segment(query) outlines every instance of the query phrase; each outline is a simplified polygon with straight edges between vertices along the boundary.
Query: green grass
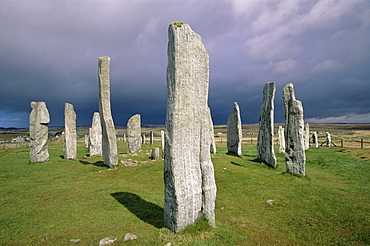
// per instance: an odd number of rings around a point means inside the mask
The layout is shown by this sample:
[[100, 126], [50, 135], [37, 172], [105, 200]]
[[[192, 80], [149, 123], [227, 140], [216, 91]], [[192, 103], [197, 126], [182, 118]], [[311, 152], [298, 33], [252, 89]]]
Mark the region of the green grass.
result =
[[[78, 142], [78, 160], [65, 160], [61, 158], [63, 154], [63, 142], [54, 142], [49, 144], [50, 162], [38, 164], [29, 164], [28, 147], [0, 150], [0, 185], [1, 189], [0, 204], [0, 245], [71, 245], [70, 239], [82, 239], [77, 245], [98, 245], [100, 239], [107, 237], [115, 237], [119, 239], [112, 245], [163, 245], [170, 242], [174, 245], [359, 245], [370, 244], [370, 208], [369, 204], [370, 192], [370, 161], [358, 159], [345, 155], [342, 148], [327, 148], [311, 149], [307, 151], [306, 177], [299, 177], [285, 173], [284, 155], [277, 154], [279, 166], [275, 170], [258, 162], [255, 145], [244, 144], [242, 157], [226, 155], [226, 144], [218, 144], [218, 154], [213, 155], [216, 181], [218, 189], [216, 205], [216, 228], [211, 228], [204, 219], [180, 233], [176, 234], [163, 227], [163, 160], [151, 161], [148, 154], [151, 148], [159, 146], [158, 142], [154, 145], [145, 144], [137, 157], [127, 154], [126, 143], [118, 142], [119, 155], [126, 154], [119, 159], [132, 159], [149, 162], [132, 167], [126, 167], [122, 165], [116, 169], [110, 169], [102, 164], [101, 157], [86, 158], [87, 152], [82, 142]], [[138, 241], [122, 242], [123, 236], [128, 232], [138, 235]], [[270, 199], [274, 200], [273, 205], [265, 203]]]

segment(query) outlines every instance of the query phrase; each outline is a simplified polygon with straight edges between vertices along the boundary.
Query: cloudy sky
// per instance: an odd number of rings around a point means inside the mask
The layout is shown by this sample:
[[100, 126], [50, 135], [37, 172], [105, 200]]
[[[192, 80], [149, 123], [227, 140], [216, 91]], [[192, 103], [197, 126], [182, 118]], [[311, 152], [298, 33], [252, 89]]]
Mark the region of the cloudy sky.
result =
[[182, 21], [189, 24], [202, 38], [210, 57], [210, 80], [209, 103], [215, 124], [225, 124], [235, 101], [239, 103], [243, 124], [258, 123], [263, 87], [268, 81], [274, 81], [277, 87], [275, 102], [275, 122], [283, 122], [282, 89], [287, 83], [293, 82], [297, 99], [303, 102], [305, 121], [310, 122], [370, 122], [370, 0], [263, 0], [259, 1], [245, 0], [193, 0], [187, 1], [161, 0], [0, 0], [0, 127], [27, 127], [31, 101], [45, 101], [50, 112], [51, 126], [64, 126], [63, 111], [65, 102], [73, 103], [77, 116], [77, 125], [91, 124], [93, 112], [98, 111], [98, 94], [97, 61], [100, 56], [111, 56], [111, 98], [113, 119], [116, 125], [125, 125], [132, 115], [140, 113], [144, 124], [164, 124], [166, 101], [167, 29], [172, 21]]

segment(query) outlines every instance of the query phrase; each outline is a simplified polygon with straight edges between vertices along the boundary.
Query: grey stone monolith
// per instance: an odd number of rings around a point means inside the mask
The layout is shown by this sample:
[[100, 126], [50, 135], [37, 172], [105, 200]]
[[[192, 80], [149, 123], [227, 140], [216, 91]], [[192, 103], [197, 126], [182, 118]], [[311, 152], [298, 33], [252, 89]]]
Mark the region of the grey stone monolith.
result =
[[116, 133], [114, 124], [111, 112], [110, 93], [110, 57], [100, 57], [98, 61], [98, 67], [99, 89], [99, 110], [101, 122], [102, 130], [102, 152], [104, 164], [110, 167], [118, 166], [118, 158], [116, 138]]
[[35, 163], [44, 162], [49, 160], [48, 145], [48, 125], [50, 121], [49, 113], [46, 106], [45, 102], [41, 101], [39, 102], [31, 102], [31, 106], [32, 110], [30, 114], [29, 119], [30, 127], [29, 125], [30, 143], [30, 162]]
[[141, 144], [145, 144], [146, 140], [146, 138], [145, 134], [141, 134]]
[[326, 132], [326, 145], [327, 147], [331, 147], [331, 136], [329, 132]]
[[87, 134], [88, 135], [84, 135], [84, 141], [86, 148], [89, 148], [89, 135]]
[[263, 91], [263, 101], [260, 110], [259, 127], [259, 131], [257, 144], [258, 158], [269, 166], [275, 168], [277, 164], [276, 161], [276, 157], [274, 151], [274, 102], [276, 87], [274, 82], [269, 82], [265, 84]]
[[127, 132], [128, 152], [130, 153], [134, 153], [140, 151], [142, 142], [143, 141], [141, 133], [141, 118], [140, 114], [136, 114], [129, 119], [127, 125]]
[[286, 172], [305, 176], [305, 166], [306, 160], [304, 138], [304, 128], [303, 111], [303, 107], [301, 101], [295, 99], [294, 87], [291, 82], [284, 87], [283, 92], [283, 98], [285, 117], [285, 136], [286, 148], [285, 152]]
[[165, 135], [163, 130], [161, 130], [161, 142], [162, 154], [162, 158], [164, 158], [165, 153], [164, 148], [165, 150]]
[[318, 148], [318, 139], [317, 132], [313, 132], [312, 136], [313, 148]]
[[149, 140], [150, 141], [150, 145], [153, 145], [154, 141], [154, 135], [153, 131], [150, 131]]
[[285, 153], [285, 144], [284, 129], [282, 126], [279, 126], [278, 131], [279, 147], [279, 153]]
[[150, 159], [155, 160], [159, 159], [159, 149], [160, 148], [156, 147], [151, 150], [151, 154]]
[[92, 120], [92, 125], [90, 129], [89, 127], [89, 150], [90, 156], [93, 156], [102, 155], [102, 129], [101, 125], [100, 116], [99, 112], [94, 112]]
[[123, 141], [126, 142], [127, 140], [126, 134], [123, 134]]
[[189, 25], [179, 22], [170, 23], [168, 30], [169, 39], [168, 44], [167, 89], [167, 96], [165, 146], [164, 174], [165, 188], [164, 221], [165, 226], [176, 233], [195, 223], [202, 217], [206, 217], [210, 225], [215, 226], [215, 210], [216, 188], [213, 165], [211, 161], [210, 147], [211, 143], [211, 132], [208, 114], [209, 61], [208, 54], [203, 45], [201, 37], [192, 30]]
[[240, 110], [238, 105], [237, 102], [234, 102], [233, 107], [233, 109], [228, 118], [227, 131], [227, 145], [228, 153], [232, 153], [241, 156], [242, 154], [242, 125], [241, 121]]
[[76, 113], [75, 113], [73, 105], [69, 103], [65, 103], [64, 112], [64, 120], [65, 124], [64, 137], [65, 135], [64, 142], [64, 159], [68, 160], [69, 159], [73, 159], [73, 160], [77, 158], [77, 142], [76, 121]]
[[310, 145], [310, 141], [309, 128], [309, 123], [305, 123], [307, 124], [304, 124], [304, 140], [305, 150], [308, 150]]

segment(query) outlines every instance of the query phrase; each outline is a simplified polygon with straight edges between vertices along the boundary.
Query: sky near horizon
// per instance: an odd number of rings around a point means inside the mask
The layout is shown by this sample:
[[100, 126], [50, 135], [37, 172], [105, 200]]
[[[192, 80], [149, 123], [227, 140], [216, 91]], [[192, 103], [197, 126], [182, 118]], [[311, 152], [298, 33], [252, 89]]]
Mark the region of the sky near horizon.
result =
[[201, 35], [210, 58], [209, 102], [214, 124], [226, 124], [234, 102], [238, 102], [243, 124], [258, 123], [264, 84], [272, 80], [276, 83], [275, 110], [275, 123], [284, 122], [282, 98], [282, 88], [289, 83], [294, 84], [296, 98], [303, 103], [305, 121], [313, 123], [370, 123], [370, 0], [263, 0], [259, 1], [243, 0], [192, 0], [188, 1], [166, 0], [75, 0], [0, 0], [0, 105], [0, 127], [27, 127], [31, 101], [45, 101], [51, 117], [50, 126], [64, 126], [64, 102], [73, 103], [77, 116], [77, 126], [91, 124], [93, 113], [98, 110], [98, 88], [97, 65], [99, 56], [109, 56], [111, 60], [110, 76], [111, 80], [111, 107], [115, 125], [125, 126], [132, 115], [139, 113], [144, 124], [165, 124], [166, 105], [167, 30], [170, 23], [177, 20], [188, 23], [195, 32]]

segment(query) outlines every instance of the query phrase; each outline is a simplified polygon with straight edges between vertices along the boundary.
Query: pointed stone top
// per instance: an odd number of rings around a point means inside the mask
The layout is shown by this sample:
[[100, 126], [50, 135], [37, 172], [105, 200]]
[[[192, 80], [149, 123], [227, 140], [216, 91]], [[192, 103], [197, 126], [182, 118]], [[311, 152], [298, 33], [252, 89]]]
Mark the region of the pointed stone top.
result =
[[233, 107], [239, 109], [238, 103], [236, 102], [234, 102]]
[[171, 25], [176, 29], [182, 27], [182, 26], [184, 23], [180, 21], [175, 21], [170, 24]]

